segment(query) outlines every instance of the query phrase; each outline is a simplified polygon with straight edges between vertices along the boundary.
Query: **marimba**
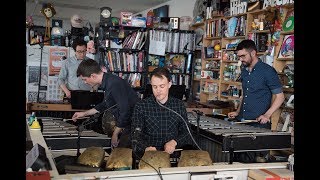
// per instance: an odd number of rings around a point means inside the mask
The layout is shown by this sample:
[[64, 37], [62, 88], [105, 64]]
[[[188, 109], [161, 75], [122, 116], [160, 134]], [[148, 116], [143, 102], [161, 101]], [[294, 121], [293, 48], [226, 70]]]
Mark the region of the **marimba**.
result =
[[[42, 133], [45, 140], [48, 146], [52, 150], [76, 149], [77, 149], [78, 135], [77, 125], [69, 124], [71, 123], [64, 122], [62, 118], [42, 117], [38, 117], [38, 121], [42, 121], [42, 129], [43, 127]], [[80, 133], [80, 148], [85, 148], [93, 146], [101, 147], [106, 148], [111, 148], [111, 138], [104, 134], [100, 134], [92, 130], [83, 129]]]
[[200, 116], [199, 121], [199, 128], [197, 125], [197, 117], [191, 113], [188, 113], [188, 121], [190, 125], [192, 130], [198, 134], [198, 143], [201, 148], [209, 152], [214, 162], [221, 162], [230, 161], [229, 157], [227, 153], [254, 151], [275, 150], [289, 150], [291, 147], [291, 134], [288, 132], [276, 132], [269, 129], [254, 127], [249, 125], [243, 124], [237, 124], [227, 121], [219, 119], [206, 116]]

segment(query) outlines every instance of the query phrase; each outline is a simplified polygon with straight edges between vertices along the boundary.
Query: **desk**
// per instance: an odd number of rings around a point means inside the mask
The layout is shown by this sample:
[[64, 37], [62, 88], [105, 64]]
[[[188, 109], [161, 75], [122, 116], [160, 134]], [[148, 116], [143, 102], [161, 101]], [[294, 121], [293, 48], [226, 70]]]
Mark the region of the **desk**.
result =
[[27, 103], [27, 112], [37, 112], [37, 116], [50, 117], [69, 118], [67, 119], [71, 118], [74, 113], [74, 112], [81, 111], [86, 111], [82, 109], [72, 109], [71, 104], [59, 104], [41, 103]]

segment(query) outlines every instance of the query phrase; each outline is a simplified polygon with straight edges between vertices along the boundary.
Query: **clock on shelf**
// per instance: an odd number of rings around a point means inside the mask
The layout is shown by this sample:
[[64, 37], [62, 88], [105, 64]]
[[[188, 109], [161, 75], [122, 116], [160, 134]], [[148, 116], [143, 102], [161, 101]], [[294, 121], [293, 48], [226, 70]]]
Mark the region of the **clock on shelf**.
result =
[[112, 17], [111, 18], [112, 9], [109, 7], [104, 7], [100, 8], [100, 24], [106, 26], [111, 26], [112, 24], [112, 19], [111, 21]]

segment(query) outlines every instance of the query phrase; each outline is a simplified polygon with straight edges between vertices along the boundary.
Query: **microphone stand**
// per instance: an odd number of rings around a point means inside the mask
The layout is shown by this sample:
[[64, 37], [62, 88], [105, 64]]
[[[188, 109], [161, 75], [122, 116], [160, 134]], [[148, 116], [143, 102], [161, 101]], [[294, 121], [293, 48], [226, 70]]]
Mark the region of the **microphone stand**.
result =
[[[94, 115], [93, 116], [89, 118], [80, 124], [78, 125], [77, 129], [78, 133], [77, 138], [77, 158], [79, 157], [81, 153], [80, 152], [80, 146], [81, 132], [86, 128], [83, 128], [87, 125], [94, 123], [98, 121], [98, 119], [97, 119], [99, 116], [98, 117]], [[100, 115], [99, 112], [98, 114]]]
[[137, 148], [138, 138], [141, 132], [141, 129], [140, 128], [136, 128], [134, 132], [134, 136], [133, 134], [134, 139], [132, 139], [133, 146], [132, 153], [132, 169], [137, 169], [137, 160], [140, 160], [138, 156], [137, 158], [136, 152]]
[[197, 129], [196, 127], [197, 131], [196, 129], [197, 135], [198, 142], [200, 139], [200, 127], [199, 129], [200, 123], [200, 116], [204, 115], [202, 114], [204, 113], [198, 110], [194, 110], [192, 111], [196, 112], [197, 116], [196, 123], [197, 121]]

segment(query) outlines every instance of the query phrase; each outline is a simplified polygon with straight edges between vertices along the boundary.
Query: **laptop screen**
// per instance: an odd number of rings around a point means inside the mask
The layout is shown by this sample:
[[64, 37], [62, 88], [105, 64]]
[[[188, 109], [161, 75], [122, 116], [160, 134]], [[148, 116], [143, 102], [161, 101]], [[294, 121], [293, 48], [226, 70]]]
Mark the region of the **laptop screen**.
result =
[[94, 107], [98, 104], [103, 101], [104, 97], [104, 93], [102, 92], [93, 92], [81, 90], [73, 90], [75, 91], [71, 91], [71, 105], [73, 109], [86, 109], [84, 110], [90, 109]]

